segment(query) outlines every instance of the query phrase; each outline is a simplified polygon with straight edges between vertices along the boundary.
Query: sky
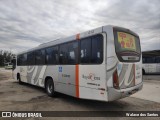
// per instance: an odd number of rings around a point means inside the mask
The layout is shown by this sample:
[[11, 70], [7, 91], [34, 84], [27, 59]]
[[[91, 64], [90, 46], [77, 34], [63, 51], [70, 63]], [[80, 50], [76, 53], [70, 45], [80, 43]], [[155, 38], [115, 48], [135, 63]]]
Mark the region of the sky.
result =
[[160, 49], [160, 0], [0, 0], [0, 49], [5, 50], [9, 50], [14, 53], [17, 53], [37, 46], [42, 43], [48, 42], [56, 39], [73, 35], [82, 32], [106, 25], [114, 25], [123, 27], [128, 28], [135, 32], [140, 36], [142, 51], [153, 50]]

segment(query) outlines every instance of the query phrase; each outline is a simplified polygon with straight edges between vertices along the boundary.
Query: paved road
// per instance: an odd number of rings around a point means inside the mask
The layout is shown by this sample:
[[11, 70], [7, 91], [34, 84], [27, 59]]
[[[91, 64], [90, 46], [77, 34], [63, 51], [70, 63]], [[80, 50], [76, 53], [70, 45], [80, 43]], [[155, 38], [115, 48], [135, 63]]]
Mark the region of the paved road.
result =
[[160, 81], [160, 75], [143, 75], [143, 79], [146, 80], [155, 80]]
[[152, 80], [144, 80], [144, 82], [143, 89], [135, 94], [134, 94], [130, 97], [133, 97], [142, 99], [156, 102], [160, 103], [160, 81]]

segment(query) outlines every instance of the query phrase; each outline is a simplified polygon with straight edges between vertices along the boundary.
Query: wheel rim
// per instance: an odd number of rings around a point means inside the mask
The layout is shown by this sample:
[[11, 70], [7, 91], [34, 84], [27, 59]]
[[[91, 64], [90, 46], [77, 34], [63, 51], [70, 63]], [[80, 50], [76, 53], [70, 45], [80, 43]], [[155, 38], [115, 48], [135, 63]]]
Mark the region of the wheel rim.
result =
[[53, 88], [54, 87], [50, 84], [49, 83], [47, 89], [49, 93], [52, 93]]

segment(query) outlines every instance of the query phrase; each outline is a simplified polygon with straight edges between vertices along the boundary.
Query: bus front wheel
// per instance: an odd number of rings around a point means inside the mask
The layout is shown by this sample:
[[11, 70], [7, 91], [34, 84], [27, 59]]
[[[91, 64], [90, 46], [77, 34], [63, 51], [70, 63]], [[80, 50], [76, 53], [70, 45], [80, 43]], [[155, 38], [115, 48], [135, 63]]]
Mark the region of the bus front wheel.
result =
[[17, 79], [19, 84], [22, 84], [21, 78], [19, 73], [18, 75], [17, 73]]
[[53, 80], [51, 78], [46, 81], [45, 89], [48, 95], [48, 96], [52, 97], [55, 96], [54, 85]]

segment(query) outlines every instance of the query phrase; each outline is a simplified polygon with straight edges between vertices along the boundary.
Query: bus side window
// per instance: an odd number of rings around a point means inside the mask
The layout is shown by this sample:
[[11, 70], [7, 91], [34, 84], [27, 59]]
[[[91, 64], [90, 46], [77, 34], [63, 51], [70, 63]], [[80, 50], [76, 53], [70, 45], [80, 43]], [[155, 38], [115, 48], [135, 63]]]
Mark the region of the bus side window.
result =
[[55, 47], [46, 48], [46, 64], [57, 64], [58, 62], [58, 46], [53, 46]]
[[155, 57], [148, 57], [147, 59], [147, 63], [155, 63]]
[[62, 64], [67, 64], [68, 62], [68, 54], [67, 56], [68, 52], [68, 44], [63, 44], [61, 45], [60, 46], [59, 59], [59, 63]]
[[160, 63], [160, 55], [158, 58], [157, 56], [155, 62], [158, 63]]
[[59, 63], [62, 64], [74, 64], [78, 63], [78, 43], [79, 42], [76, 41], [72, 42], [60, 45], [59, 59]]
[[45, 64], [45, 50], [43, 49], [42, 50], [38, 50], [35, 52], [35, 56], [36, 62], [35, 60], [36, 64], [37, 65], [41, 65]]
[[17, 66], [20, 66], [21, 64], [21, 58], [19, 54], [17, 57]]
[[102, 35], [99, 35], [92, 37], [92, 50], [91, 63], [102, 63], [103, 61], [103, 39]]
[[146, 64], [146, 58], [144, 57], [142, 59], [144, 64], [145, 62]]
[[77, 42], [72, 42], [68, 44], [68, 64], [74, 64], [78, 63], [78, 42], [76, 41]]
[[20, 65], [24, 66], [27, 65], [27, 54], [24, 54], [20, 55]]
[[30, 65], [35, 65], [35, 53], [33, 52], [31, 52], [27, 54], [27, 64]]
[[80, 47], [81, 45], [81, 48], [80, 53], [81, 51], [80, 59], [81, 63], [90, 63], [91, 53], [91, 38], [85, 38], [87, 39], [82, 39], [81, 42]]
[[81, 44], [80, 45], [81, 49], [80, 54], [81, 52], [80, 57], [80, 61], [81, 63], [90, 64], [99, 64], [103, 62], [103, 36], [101, 35], [97, 35], [92, 37], [86, 38], [81, 40]]

